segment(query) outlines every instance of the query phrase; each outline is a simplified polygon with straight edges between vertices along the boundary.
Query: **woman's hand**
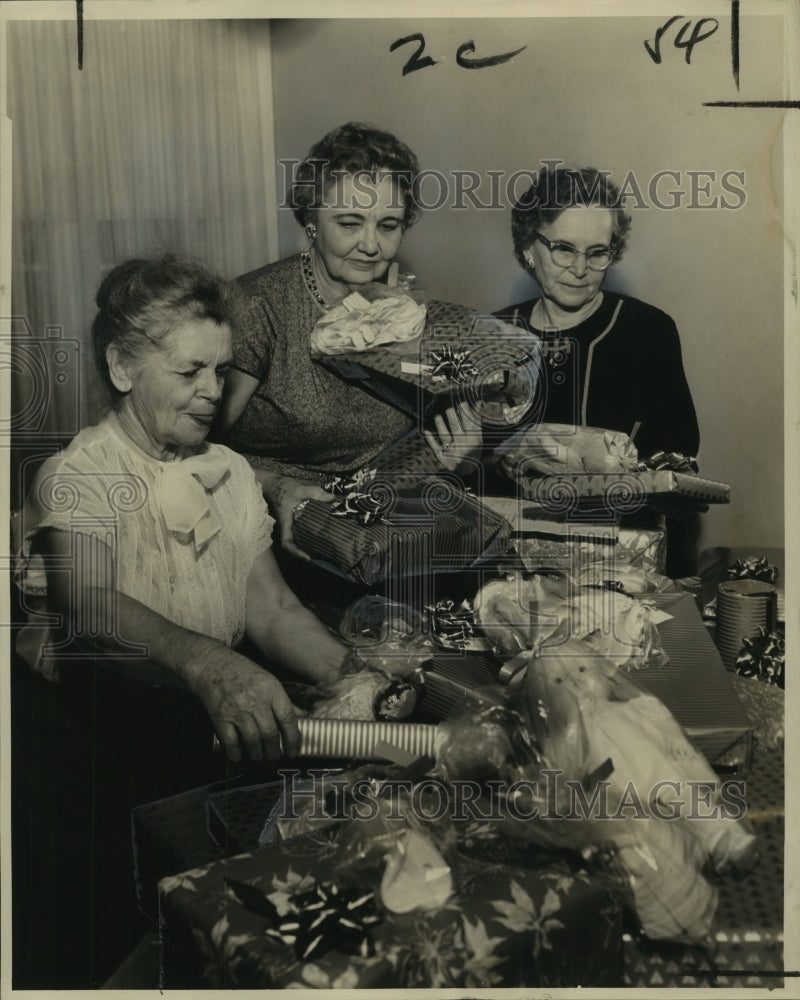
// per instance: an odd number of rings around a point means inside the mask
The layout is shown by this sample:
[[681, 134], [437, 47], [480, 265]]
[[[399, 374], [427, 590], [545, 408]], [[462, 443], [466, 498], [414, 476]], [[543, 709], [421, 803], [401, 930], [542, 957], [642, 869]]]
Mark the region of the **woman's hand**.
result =
[[314, 484], [304, 483], [276, 473], [260, 471], [256, 474], [270, 508], [278, 523], [282, 548], [287, 552], [309, 563], [312, 558], [295, 543], [293, 532], [294, 512], [299, 505], [309, 499], [331, 502], [335, 499], [333, 495]]
[[[113, 587], [113, 550], [91, 536], [85, 536], [89, 558], [76, 562], [74, 573], [48, 572], [48, 587], [66, 622], [72, 622], [77, 633], [77, 623], [90, 623], [79, 635], [94, 660], [105, 652], [114, 655], [114, 667], [133, 679], [188, 688], [202, 703], [231, 761], [239, 761], [244, 746], [253, 760], [274, 759], [283, 754], [297, 755], [300, 739], [295, 710], [278, 680], [271, 674], [214, 639], [182, 627]], [[45, 556], [73, 560], [75, 540], [67, 531], [47, 530], [41, 534], [40, 550]], [[346, 647], [335, 642], [326, 661], [324, 651], [311, 650], [316, 660], [338, 666], [346, 654]], [[135, 638], [148, 658], [135, 657], [131, 647]], [[256, 563], [269, 563], [272, 554], [267, 550]], [[108, 621], [115, 623], [112, 630], [105, 628]], [[48, 567], [56, 561], [50, 557]]]
[[448, 407], [443, 415], [436, 414], [434, 418], [436, 432], [424, 431], [427, 442], [434, 452], [443, 468], [452, 472], [458, 472], [469, 459], [478, 459], [483, 443], [483, 436], [481, 422], [476, 410], [469, 403], [461, 402], [455, 407]]
[[253, 761], [279, 759], [281, 755], [294, 756], [300, 751], [300, 737], [296, 711], [278, 680], [271, 674], [246, 658], [223, 646], [216, 644], [204, 652], [200, 662], [196, 663], [189, 681], [194, 694], [201, 700], [211, 720], [218, 737], [229, 758], [235, 762], [241, 759], [243, 746]]

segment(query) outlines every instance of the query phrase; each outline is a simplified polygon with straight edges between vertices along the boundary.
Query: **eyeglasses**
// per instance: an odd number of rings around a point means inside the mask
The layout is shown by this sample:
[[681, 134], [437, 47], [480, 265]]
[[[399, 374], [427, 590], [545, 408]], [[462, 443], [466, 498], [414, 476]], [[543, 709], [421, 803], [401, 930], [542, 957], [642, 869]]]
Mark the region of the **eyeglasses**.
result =
[[550, 241], [540, 233], [537, 232], [534, 237], [546, 246], [553, 262], [558, 267], [567, 268], [572, 266], [581, 255], [585, 258], [587, 268], [596, 271], [605, 271], [615, 259], [615, 251], [609, 247], [597, 247], [591, 248], [584, 252], [579, 251], [569, 243]]

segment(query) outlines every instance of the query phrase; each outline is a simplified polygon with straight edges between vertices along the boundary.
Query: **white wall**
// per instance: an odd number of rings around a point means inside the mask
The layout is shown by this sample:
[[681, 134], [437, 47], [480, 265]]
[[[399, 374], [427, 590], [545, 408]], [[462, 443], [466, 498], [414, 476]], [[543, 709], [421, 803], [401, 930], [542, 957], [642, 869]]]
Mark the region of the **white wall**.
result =
[[[24, 317], [37, 338], [48, 324], [62, 327], [66, 338], [81, 343], [82, 371], [70, 374], [75, 393], [51, 391], [45, 416], [46, 430], [70, 436], [81, 424], [94, 423], [108, 402], [98, 386], [88, 342], [96, 288], [112, 266], [129, 257], [166, 249], [185, 249], [212, 261], [224, 274], [232, 276], [260, 265], [268, 255], [277, 255], [277, 236], [268, 223], [276, 215], [271, 86], [269, 21], [251, 22], [214, 19], [92, 21], [85, 26], [83, 69], [76, 68], [76, 28], [70, 16], [64, 19], [21, 20], [7, 25], [7, 111], [13, 131], [12, 234], [12, 299], [14, 315]], [[32, 391], [28, 379], [14, 381], [19, 399], [12, 412], [23, 410]]]
[[[628, 254], [612, 271], [607, 284], [659, 306], [675, 318], [682, 336], [684, 362], [701, 423], [701, 471], [733, 486], [733, 502], [704, 514], [700, 547], [729, 544], [778, 547], [783, 544], [782, 452], [783, 246], [781, 231], [781, 110], [703, 108], [702, 101], [735, 99], [727, 20], [721, 17], [719, 31], [694, 49], [690, 66], [665, 34], [662, 62], [656, 66], [643, 47], [664, 18], [274, 21], [272, 44], [277, 157], [298, 158], [333, 125], [355, 119], [370, 121], [396, 133], [415, 150], [424, 169], [485, 171], [534, 169], [541, 158], [554, 157], [607, 169], [620, 181], [633, 170], [646, 196], [648, 180], [660, 170], [679, 170], [687, 200], [690, 182], [686, 170], [743, 171], [746, 202], [740, 209], [637, 210]], [[508, 208], [429, 211], [407, 236], [402, 255], [407, 266], [422, 278], [431, 295], [491, 311], [536, 291], [511, 256]], [[741, 21], [741, 98], [774, 99], [782, 97], [782, 20], [772, 17], [748, 18], [744, 12]], [[388, 52], [392, 41], [420, 30], [437, 65], [402, 76], [401, 71], [415, 45]], [[455, 64], [458, 45], [475, 41], [475, 57], [528, 47], [506, 65], [470, 71]], [[281, 253], [288, 253], [305, 243], [288, 210], [279, 219]], [[482, 201], [488, 200], [489, 186], [478, 190]], [[711, 194], [725, 194], [716, 183]]]

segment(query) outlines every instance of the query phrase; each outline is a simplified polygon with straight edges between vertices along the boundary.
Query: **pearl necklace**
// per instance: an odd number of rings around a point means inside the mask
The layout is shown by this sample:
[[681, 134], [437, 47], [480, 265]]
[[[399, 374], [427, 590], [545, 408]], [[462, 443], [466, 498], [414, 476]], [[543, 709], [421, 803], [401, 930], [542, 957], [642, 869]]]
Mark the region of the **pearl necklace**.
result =
[[300, 253], [302, 272], [307, 289], [316, 302], [326, 311], [330, 309], [330, 305], [324, 299], [319, 289], [314, 273], [310, 250], [305, 250]]

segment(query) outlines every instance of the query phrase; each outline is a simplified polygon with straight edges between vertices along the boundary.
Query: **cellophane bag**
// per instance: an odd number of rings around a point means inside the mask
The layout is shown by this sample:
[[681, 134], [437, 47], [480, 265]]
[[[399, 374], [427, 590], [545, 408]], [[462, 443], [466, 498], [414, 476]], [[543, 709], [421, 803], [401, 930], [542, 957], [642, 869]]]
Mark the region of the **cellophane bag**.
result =
[[569, 573], [550, 571], [531, 574], [513, 572], [486, 583], [477, 594], [474, 603], [476, 619], [498, 658], [509, 660], [527, 651], [535, 651], [548, 645], [558, 645], [568, 636], [585, 639], [596, 653], [612, 658], [617, 665], [638, 669], [647, 666], [664, 666], [668, 661], [655, 621], [656, 610], [645, 601], [605, 585], [585, 585]]
[[494, 781], [506, 777], [525, 762], [537, 755], [528, 737], [528, 732], [518, 713], [509, 708], [507, 691], [498, 687], [492, 690], [486, 689], [481, 700], [475, 700], [479, 708], [456, 714], [438, 726], [441, 734], [436, 753], [436, 774], [446, 782], [467, 780], [476, 781]]
[[582, 639], [596, 653], [606, 657], [627, 670], [666, 666], [670, 659], [663, 646], [654, 617], [659, 614], [658, 610], [644, 600], [637, 599], [612, 587], [584, 585], [567, 605], [567, 616], [564, 620], [564, 626], [568, 634]]
[[[508, 821], [509, 832], [551, 846], [558, 840], [586, 854], [598, 854], [627, 897], [647, 937], [689, 942], [703, 941], [709, 933], [716, 905], [716, 894], [704, 871], [747, 870], [757, 859], [755, 838], [744, 821], [744, 803], [726, 795], [722, 781], [693, 747], [667, 708], [657, 698], [641, 689], [627, 672], [579, 639], [570, 639], [559, 647], [543, 649], [531, 656], [521, 693], [521, 704], [540, 758], [515, 772], [518, 782], [523, 774], [537, 791], [526, 805], [537, 804], [541, 814], [532, 822], [520, 823], [512, 813]], [[553, 813], [572, 822], [550, 822]]]
[[[362, 816], [355, 816], [340, 830], [332, 863], [333, 879], [342, 886], [350, 885], [372, 889], [385, 908], [399, 914], [417, 909], [435, 909], [443, 905], [456, 890], [456, 834], [447, 816], [441, 816], [440, 801], [426, 801], [424, 785], [414, 790], [396, 788], [388, 799], [377, 793], [370, 800], [361, 800]], [[426, 821], [426, 811], [432, 818]]]
[[417, 687], [413, 682], [393, 675], [385, 671], [366, 666], [356, 672], [346, 674], [333, 681], [319, 683], [314, 689], [312, 703], [308, 713], [310, 717], [362, 721], [395, 721], [408, 718], [416, 707], [418, 694]]
[[433, 646], [423, 616], [409, 606], [392, 601], [380, 595], [364, 595], [347, 608], [338, 629], [340, 636], [352, 649], [351, 659], [355, 669], [368, 668], [386, 675], [406, 677], [413, 676], [433, 657]]
[[595, 473], [623, 473], [636, 471], [638, 464], [638, 451], [628, 435], [622, 432], [599, 428], [564, 424], [536, 422], [519, 429], [494, 450], [501, 470], [516, 483], [523, 476], [539, 475], [544, 476]]

